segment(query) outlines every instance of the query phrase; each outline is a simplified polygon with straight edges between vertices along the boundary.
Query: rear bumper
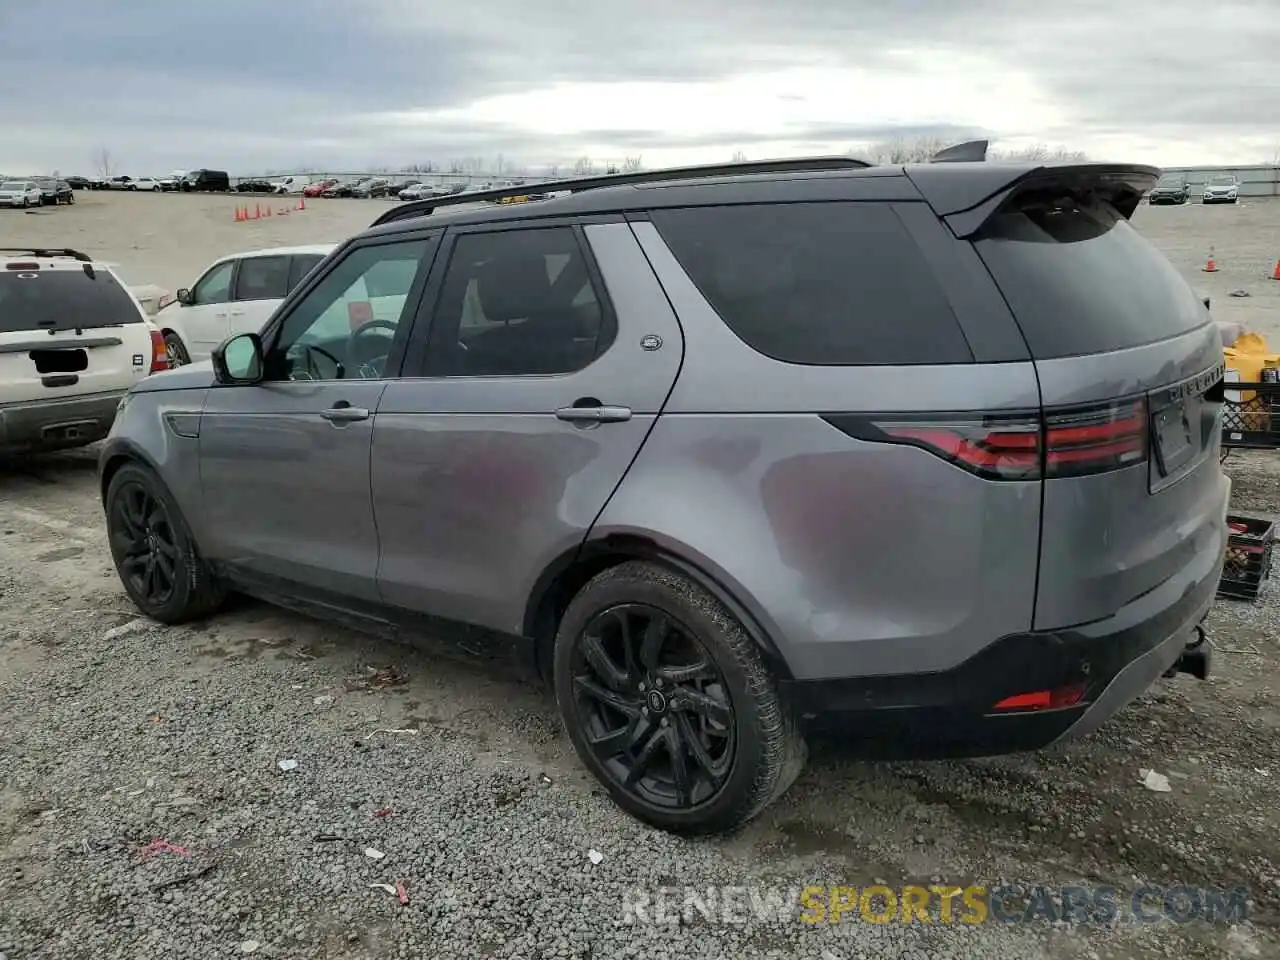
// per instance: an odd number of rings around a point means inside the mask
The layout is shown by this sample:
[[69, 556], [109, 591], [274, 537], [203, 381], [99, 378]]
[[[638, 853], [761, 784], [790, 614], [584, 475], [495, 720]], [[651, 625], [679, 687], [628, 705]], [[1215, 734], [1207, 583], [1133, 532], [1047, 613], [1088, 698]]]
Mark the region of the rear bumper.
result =
[[[985, 756], [1032, 750], [1090, 733], [1175, 665], [1213, 603], [1224, 559], [1220, 556], [1203, 561], [1102, 621], [1059, 630], [1022, 633], [1003, 637], [954, 669], [936, 673], [783, 683], [787, 696], [810, 730], [831, 733], [865, 756], [920, 759], [965, 756]], [[1084, 684], [1083, 705], [1052, 709], [992, 713], [993, 705], [1009, 696]]]
[[108, 434], [114, 421], [120, 400], [128, 391], [121, 391], [82, 397], [52, 399], [0, 405], [0, 454], [28, 453], [77, 447], [102, 439]]

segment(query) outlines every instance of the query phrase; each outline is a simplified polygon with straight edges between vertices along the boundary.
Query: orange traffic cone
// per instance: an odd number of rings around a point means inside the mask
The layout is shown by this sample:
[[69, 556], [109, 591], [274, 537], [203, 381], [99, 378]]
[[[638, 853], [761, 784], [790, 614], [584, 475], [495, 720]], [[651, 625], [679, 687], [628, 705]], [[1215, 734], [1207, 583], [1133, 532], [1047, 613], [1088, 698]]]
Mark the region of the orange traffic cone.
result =
[[1217, 272], [1218, 268], [1215, 260], [1213, 248], [1211, 246], [1208, 258], [1205, 265], [1202, 269], [1203, 272]]
[[305, 200], [305, 196], [299, 201], [299, 210], [306, 210]]
[[236, 222], [243, 222], [242, 210], [240, 206], [235, 207], [234, 220]]
[[1277, 261], [1273, 274], [1271, 278], [1273, 280], [1280, 281], [1280, 260]]

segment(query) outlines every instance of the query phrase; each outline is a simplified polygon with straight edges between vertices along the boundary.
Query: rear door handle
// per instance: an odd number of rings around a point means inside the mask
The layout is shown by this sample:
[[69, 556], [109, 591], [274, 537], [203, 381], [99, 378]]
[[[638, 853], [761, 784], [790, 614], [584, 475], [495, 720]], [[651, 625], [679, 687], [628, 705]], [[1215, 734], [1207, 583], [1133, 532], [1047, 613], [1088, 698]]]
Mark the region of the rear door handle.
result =
[[557, 418], [566, 421], [580, 423], [612, 423], [629, 421], [633, 414], [629, 407], [609, 405], [595, 405], [593, 406], [571, 406], [558, 409], [555, 414]]
[[231, 311], [230, 314], [232, 316], [244, 316], [246, 311]]
[[340, 402], [333, 407], [320, 412], [321, 417], [332, 423], [346, 423], [367, 420], [370, 416], [370, 411], [365, 408], [353, 407], [344, 402]]

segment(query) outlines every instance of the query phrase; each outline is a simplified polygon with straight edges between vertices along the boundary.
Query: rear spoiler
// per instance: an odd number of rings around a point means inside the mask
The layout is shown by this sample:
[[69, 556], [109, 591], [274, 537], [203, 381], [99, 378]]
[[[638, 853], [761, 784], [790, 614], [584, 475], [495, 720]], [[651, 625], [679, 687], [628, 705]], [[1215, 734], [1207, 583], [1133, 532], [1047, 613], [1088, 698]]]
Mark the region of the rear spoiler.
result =
[[1054, 191], [1075, 195], [1091, 194], [1106, 199], [1126, 218], [1131, 217], [1144, 195], [1157, 181], [1161, 171], [1157, 168], [1143, 165], [1094, 163], [1050, 165], [1029, 168], [1021, 164], [985, 163], [966, 169], [964, 176], [957, 176], [957, 171], [946, 164], [907, 166], [904, 171], [934, 210], [948, 225], [957, 237], [970, 237], [1011, 200], [1031, 192]]

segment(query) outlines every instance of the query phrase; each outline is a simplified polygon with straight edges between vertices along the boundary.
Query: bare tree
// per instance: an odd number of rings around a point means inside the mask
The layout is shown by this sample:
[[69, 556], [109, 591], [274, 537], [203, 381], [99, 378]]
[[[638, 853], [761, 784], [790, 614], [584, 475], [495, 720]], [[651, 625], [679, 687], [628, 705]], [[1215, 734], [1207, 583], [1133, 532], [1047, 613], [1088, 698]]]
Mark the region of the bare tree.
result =
[[507, 164], [503, 154], [499, 153], [495, 158], [493, 166], [493, 172], [499, 175], [503, 174], [507, 169]]
[[95, 168], [99, 173], [103, 179], [110, 179], [114, 172], [115, 166], [115, 158], [107, 146], [102, 146], [93, 154], [92, 161]]
[[731, 162], [737, 163], [746, 162], [747, 158], [746, 153], [739, 149], [733, 153]]
[[554, 162], [548, 165], [547, 172], [549, 177], [554, 178], [558, 178], [560, 171], [560, 165]]
[[638, 172], [643, 169], [642, 162], [642, 157], [639, 155], [625, 157], [622, 167], [623, 171], [631, 173]]
[[574, 174], [582, 176], [591, 175], [594, 171], [594, 163], [590, 157], [585, 155], [578, 158], [575, 162], [573, 168]]
[[422, 163], [409, 165], [406, 172], [418, 174], [431, 173], [435, 172], [436, 167], [433, 161], [428, 160]]
[[465, 172], [465, 161], [462, 159], [454, 159], [449, 162], [448, 172], [452, 174], [461, 174]]

